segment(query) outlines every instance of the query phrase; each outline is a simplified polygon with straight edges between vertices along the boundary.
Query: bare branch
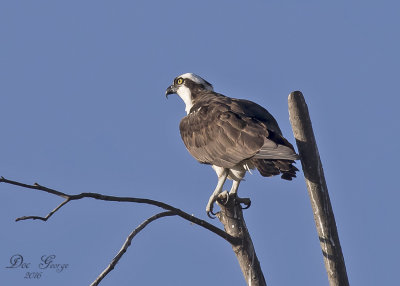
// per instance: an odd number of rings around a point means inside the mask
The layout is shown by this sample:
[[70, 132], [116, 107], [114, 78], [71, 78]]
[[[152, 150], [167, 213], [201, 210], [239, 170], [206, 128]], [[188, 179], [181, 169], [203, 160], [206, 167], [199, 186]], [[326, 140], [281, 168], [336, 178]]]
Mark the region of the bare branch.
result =
[[105, 201], [124, 202], [139, 203], [153, 205], [172, 212], [176, 215], [182, 218], [200, 226], [216, 234], [233, 245], [237, 245], [241, 243], [242, 240], [227, 233], [221, 229], [207, 222], [170, 205], [159, 201], [144, 198], [124, 197], [111, 196], [94, 193], [83, 193], [76, 195], [71, 195], [52, 189], [40, 185], [36, 183], [34, 185], [30, 185], [6, 179], [4, 177], [0, 177], [0, 183], [5, 183], [14, 185], [29, 189], [33, 189], [46, 192], [67, 199], [57, 207], [44, 218], [37, 216], [28, 216], [22, 217], [16, 220], [37, 219], [46, 221], [50, 217], [64, 205], [71, 201], [87, 198], [91, 198]]
[[101, 281], [109, 272], [113, 270], [116, 265], [125, 253], [127, 249], [131, 244], [132, 239], [142, 230], [149, 224], [153, 221], [163, 217], [177, 215], [173, 212], [171, 211], [167, 211], [165, 212], [159, 213], [147, 219], [135, 229], [130, 233], [125, 242], [120, 250], [108, 266], [96, 279], [90, 286], [97, 286]]
[[63, 206], [69, 202], [71, 200], [68, 198], [60, 204], [52, 211], [45, 217], [35, 216], [26, 216], [18, 218], [14, 221], [18, 221], [31, 219], [35, 220], [38, 219], [43, 221], [47, 221], [51, 216]]
[[6, 179], [2, 176], [0, 178], [0, 182], [2, 182], [30, 189], [34, 189], [39, 190], [52, 194], [68, 199], [70, 196], [64, 193], [60, 192], [56, 190], [45, 187], [42, 186], [37, 183], [35, 183], [32, 185], [30, 185]]
[[255, 250], [254, 246], [246, 225], [242, 210], [241, 203], [248, 205], [250, 204], [250, 200], [246, 198], [238, 198], [234, 196], [230, 195], [226, 192], [220, 194], [217, 202], [221, 209], [221, 211], [217, 213], [217, 217], [224, 226], [225, 230], [231, 235], [241, 239], [243, 243], [236, 245], [232, 245], [232, 248], [237, 258], [245, 280], [248, 286], [265, 286], [267, 285], [258, 259]]

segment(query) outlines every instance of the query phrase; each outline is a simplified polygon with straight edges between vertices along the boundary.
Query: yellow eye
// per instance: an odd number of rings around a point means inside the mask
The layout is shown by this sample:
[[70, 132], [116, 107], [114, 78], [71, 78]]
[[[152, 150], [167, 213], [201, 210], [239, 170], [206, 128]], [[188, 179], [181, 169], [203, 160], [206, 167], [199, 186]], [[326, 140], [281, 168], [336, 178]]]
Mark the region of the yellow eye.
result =
[[184, 80], [182, 78], [178, 78], [176, 82], [179, 86], [180, 85], [182, 84]]

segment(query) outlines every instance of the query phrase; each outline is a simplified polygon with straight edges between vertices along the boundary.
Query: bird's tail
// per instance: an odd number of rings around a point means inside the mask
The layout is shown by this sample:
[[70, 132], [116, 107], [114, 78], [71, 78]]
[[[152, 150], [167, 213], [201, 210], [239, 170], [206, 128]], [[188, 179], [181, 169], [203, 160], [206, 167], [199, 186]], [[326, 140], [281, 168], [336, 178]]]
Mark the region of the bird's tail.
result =
[[296, 162], [292, 160], [280, 160], [260, 159], [254, 159], [253, 163], [254, 165], [258, 170], [262, 176], [267, 177], [273, 176], [281, 174], [281, 178], [287, 180], [292, 180], [293, 177], [296, 177], [296, 172], [299, 171], [293, 164]]

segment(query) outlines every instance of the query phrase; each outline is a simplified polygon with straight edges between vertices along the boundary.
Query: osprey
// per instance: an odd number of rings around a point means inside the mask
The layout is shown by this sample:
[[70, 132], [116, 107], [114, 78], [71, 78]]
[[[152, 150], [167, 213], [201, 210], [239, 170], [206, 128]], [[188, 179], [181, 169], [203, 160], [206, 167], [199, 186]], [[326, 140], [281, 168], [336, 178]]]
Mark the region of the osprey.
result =
[[213, 213], [213, 205], [221, 192], [226, 179], [234, 180], [228, 196], [236, 196], [238, 187], [246, 172], [257, 168], [262, 176], [267, 177], [282, 174], [281, 179], [292, 180], [298, 170], [292, 163], [299, 158], [293, 147], [284, 137], [274, 117], [265, 109], [259, 105], [248, 100], [231, 98], [215, 92], [211, 83], [192, 73], [185, 73], [175, 78], [173, 84], [166, 89], [166, 98], [170, 94], [178, 94], [186, 105], [185, 109], [187, 114], [180, 122], [180, 134], [187, 149], [194, 158], [201, 163], [211, 165], [218, 177], [218, 183], [207, 204], [206, 211], [210, 218]]

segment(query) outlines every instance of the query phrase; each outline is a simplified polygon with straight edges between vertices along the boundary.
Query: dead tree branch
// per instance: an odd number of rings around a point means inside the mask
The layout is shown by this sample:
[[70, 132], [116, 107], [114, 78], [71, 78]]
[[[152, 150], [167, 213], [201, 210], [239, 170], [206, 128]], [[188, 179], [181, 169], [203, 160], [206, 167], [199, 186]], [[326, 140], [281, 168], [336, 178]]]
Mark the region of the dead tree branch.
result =
[[295, 91], [290, 94], [288, 99], [290, 120], [297, 145], [312, 207], [317, 230], [324, 258], [325, 265], [328, 275], [328, 279], [331, 286], [345, 286], [349, 285], [345, 264], [340, 243], [333, 211], [331, 204], [317, 145], [315, 139], [311, 121], [306, 103], [301, 92]]
[[[232, 248], [237, 258], [247, 285], [252, 286], [267, 286], [266, 282], [258, 259], [255, 250], [254, 246], [246, 225], [240, 203], [243, 203], [247, 205], [251, 202], [247, 199], [232, 197], [229, 198], [225, 197], [230, 195], [223, 191], [219, 198], [218, 204], [222, 210], [217, 215], [218, 218], [224, 226], [226, 232], [234, 237], [240, 238], [242, 244], [232, 245]], [[226, 203], [227, 199], [229, 203]]]
[[130, 233], [120, 250], [108, 266], [96, 279], [90, 286], [98, 286], [101, 281], [109, 272], [113, 270], [116, 265], [125, 253], [130, 245], [133, 238], [150, 223], [160, 218], [168, 216], [172, 216], [177, 215], [171, 211], [167, 211], [165, 212], [159, 213], [147, 219]]
[[239, 239], [230, 235], [221, 229], [207, 222], [170, 205], [159, 201], [144, 198], [124, 197], [111, 196], [94, 193], [84, 193], [73, 195], [68, 194], [52, 189], [40, 185], [36, 183], [32, 185], [30, 185], [6, 179], [4, 177], [0, 177], [0, 183], [5, 183], [19, 186], [24, 188], [33, 189], [46, 192], [67, 199], [64, 201], [45, 217], [35, 216], [26, 216], [16, 219], [16, 221], [30, 219], [39, 219], [45, 221], [63, 206], [72, 201], [87, 198], [91, 198], [105, 201], [138, 203], [156, 206], [169, 211], [182, 218], [200, 226], [216, 234], [230, 243], [234, 245], [241, 243]]
[[45, 217], [35, 216], [25, 216], [17, 218], [14, 220], [17, 221], [26, 220], [31, 219], [36, 220], [36, 219], [44, 221], [46, 221], [56, 212], [63, 206], [69, 202], [71, 200], [67, 199], [61, 203]]
[[103, 278], [111, 271], [113, 270], [115, 266], [127, 250], [127, 249], [131, 244], [132, 239], [151, 222], [162, 217], [171, 216], [179, 216], [182, 218], [200, 226], [216, 234], [229, 242], [232, 246], [241, 244], [241, 238], [233, 236], [209, 223], [172, 206], [165, 203], [153, 200], [140, 198], [108, 196], [96, 193], [83, 193], [76, 195], [71, 195], [49, 188], [40, 185], [36, 183], [32, 185], [6, 179], [4, 177], [0, 177], [0, 183], [4, 183], [19, 186], [25, 188], [37, 190], [45, 192], [64, 198], [65, 200], [49, 213], [46, 217], [36, 216], [24, 216], [16, 219], [16, 221], [32, 219], [34, 220], [38, 219], [46, 222], [50, 217], [68, 203], [72, 201], [87, 198], [92, 198], [105, 201], [140, 203], [156, 206], [168, 210], [165, 212], [159, 213], [147, 219], [134, 230], [131, 233], [128, 237], [120, 250], [108, 266], [96, 279], [91, 285], [98, 285]]

